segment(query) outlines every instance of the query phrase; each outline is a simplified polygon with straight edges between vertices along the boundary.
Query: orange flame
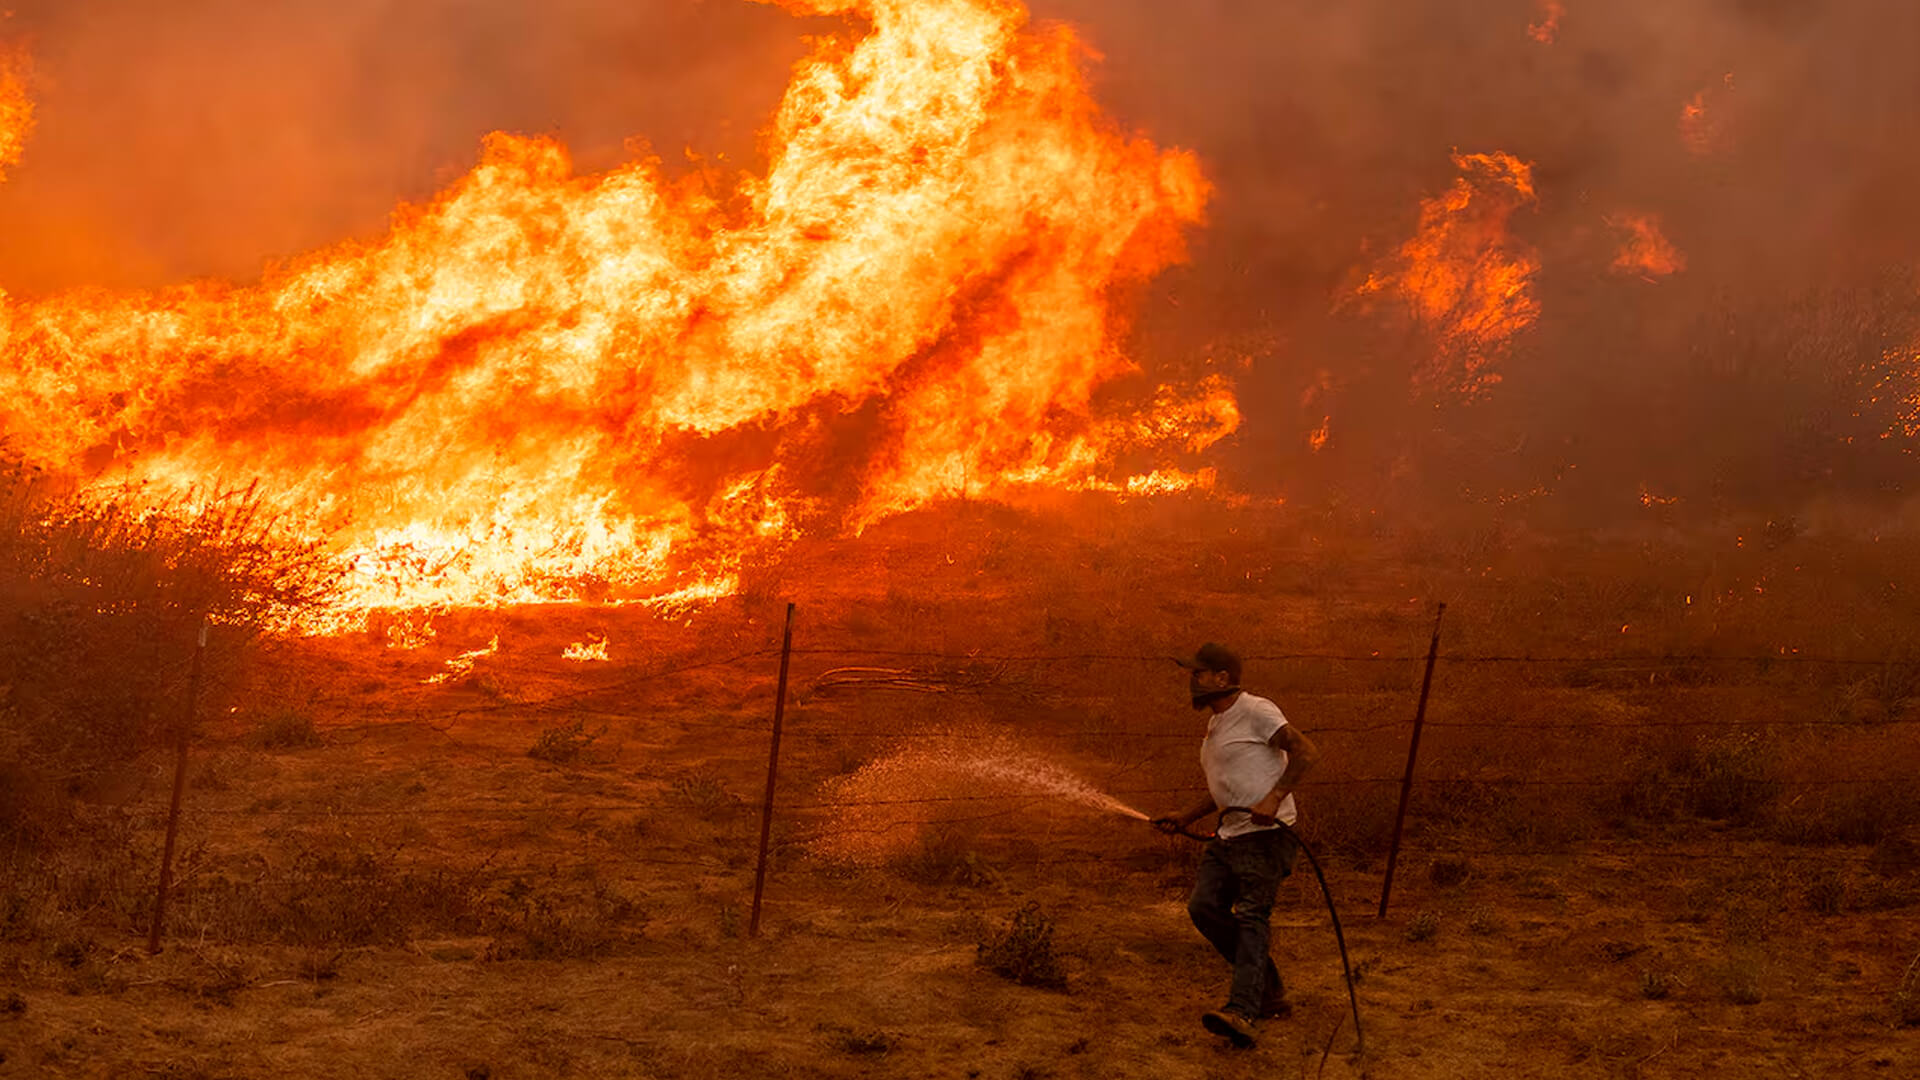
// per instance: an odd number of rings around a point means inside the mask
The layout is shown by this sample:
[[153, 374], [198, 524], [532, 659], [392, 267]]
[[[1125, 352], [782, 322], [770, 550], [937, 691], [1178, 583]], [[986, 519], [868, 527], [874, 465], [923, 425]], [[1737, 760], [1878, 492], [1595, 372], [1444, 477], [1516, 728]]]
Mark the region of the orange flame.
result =
[[28, 58], [23, 49], [0, 44], [0, 180], [4, 180], [8, 169], [18, 164], [22, 157], [25, 144], [33, 128], [34, 113], [33, 104], [27, 90]]
[[1418, 230], [1388, 265], [1371, 273], [1358, 292], [1363, 295], [1392, 291], [1409, 305], [1415, 319], [1440, 337], [1439, 355], [1415, 376], [1425, 387], [1449, 387], [1471, 398], [1501, 381], [1497, 367], [1514, 335], [1532, 324], [1540, 312], [1530, 288], [1540, 266], [1536, 251], [1509, 235], [1508, 223], [1515, 210], [1537, 201], [1529, 164], [1505, 153], [1463, 155], [1456, 152], [1451, 159], [1462, 174], [1446, 194], [1422, 201]]
[[604, 635], [590, 635], [586, 641], [572, 643], [565, 647], [562, 654], [563, 658], [570, 661], [585, 662], [607, 661], [609, 640]]
[[1608, 226], [1627, 234], [1612, 264], [1615, 272], [1636, 274], [1648, 280], [1677, 273], [1687, 268], [1685, 255], [1664, 235], [1658, 214], [1624, 213], [1606, 218]]
[[1182, 230], [1198, 222], [1209, 191], [1194, 157], [1118, 133], [1091, 101], [1069, 30], [1030, 31], [1018, 0], [781, 0], [794, 12], [851, 14], [867, 21], [858, 40], [821, 40], [797, 73], [766, 137], [768, 167], [721, 198], [672, 182], [653, 158], [583, 177], [552, 139], [490, 135], [477, 168], [427, 205], [403, 210], [384, 240], [319, 252], [244, 288], [200, 283], [142, 295], [69, 294], [0, 309], [0, 430], [17, 454], [76, 475], [176, 488], [255, 479], [313, 527], [337, 537], [351, 566], [350, 610], [645, 595], [664, 609], [729, 592], [740, 561], [809, 529], [841, 529], [953, 495], [1004, 497], [1029, 484], [1121, 491], [1205, 483], [1164, 459], [1203, 449], [1238, 423], [1231, 390], [1222, 380], [1163, 390], [1134, 417], [1095, 416], [1094, 391], [1137, 370], [1117, 345], [1109, 297], [1183, 257]]
[[[1698, 156], [1705, 156], [1725, 148], [1729, 138], [1719, 102], [1720, 92], [1710, 86], [1698, 92], [1682, 106], [1678, 125], [1683, 145], [1690, 152]], [[1733, 89], [1733, 74], [1728, 72], [1722, 79], [1725, 92]]]
[[1561, 21], [1566, 12], [1565, 4], [1560, 0], [1537, 0], [1537, 7], [1541, 14], [1539, 21], [1530, 24], [1527, 29], [1528, 37], [1541, 44], [1552, 44], [1556, 39]]
[[499, 639], [497, 635], [491, 638], [487, 646], [463, 652], [445, 662], [445, 669], [421, 681], [429, 685], [441, 685], [466, 676], [472, 673], [480, 660], [499, 653]]

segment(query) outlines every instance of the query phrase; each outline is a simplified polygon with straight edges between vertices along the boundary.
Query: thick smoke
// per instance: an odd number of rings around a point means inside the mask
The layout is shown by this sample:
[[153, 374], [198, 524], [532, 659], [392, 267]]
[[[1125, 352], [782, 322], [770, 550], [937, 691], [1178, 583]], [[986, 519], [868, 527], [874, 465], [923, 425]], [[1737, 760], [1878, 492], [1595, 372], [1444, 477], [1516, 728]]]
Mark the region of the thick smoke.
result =
[[[1567, 0], [1550, 42], [1538, 41], [1544, 6], [1531, 0], [1274, 0], [1033, 0], [1036, 18], [1069, 20], [1099, 52], [1096, 92], [1123, 123], [1200, 154], [1217, 189], [1190, 263], [1147, 292], [1131, 350], [1152, 368], [1191, 373], [1210, 361], [1237, 371], [1248, 422], [1224, 464], [1240, 488], [1383, 502], [1417, 493], [1479, 500], [1541, 490], [1586, 507], [1636, 506], [1640, 489], [1700, 504], [1787, 504], [1826, 490], [1889, 492], [1912, 471], [1898, 415], [1913, 375], [1884, 354], [1920, 338], [1914, 267], [1920, 259], [1920, 64], [1920, 6], [1898, 0], [1831, 5], [1802, 0]], [[382, 230], [396, 201], [424, 199], [470, 164], [482, 134], [493, 129], [557, 133], [590, 169], [624, 157], [623, 141], [642, 136], [673, 161], [683, 146], [730, 162], [748, 158], [809, 34], [837, 28], [744, 0], [294, 0], [267, 5], [215, 0], [138, 5], [96, 0], [26, 0], [0, 33], [31, 42], [39, 113], [35, 134], [0, 203], [0, 285], [19, 294], [80, 285], [146, 285], [203, 275], [249, 280], [265, 262]], [[1423, 202], [1454, 183], [1453, 151], [1508, 153], [1533, 164], [1539, 199], [1510, 225], [1540, 256], [1537, 322], [1514, 338], [1497, 388], [1469, 403], [1417, 393], [1413, 377], [1436, 346], [1402, 311], [1348, 302], [1367, 272], [1414, 233]], [[1686, 269], [1654, 278], [1617, 272], [1623, 219], [1653, 215]]]
[[32, 52], [39, 122], [25, 160], [0, 195], [0, 288], [27, 294], [80, 286], [147, 287], [205, 276], [241, 281], [256, 279], [265, 261], [292, 258], [351, 237], [377, 238], [400, 202], [423, 202], [472, 168], [485, 135], [496, 130], [560, 137], [584, 171], [609, 168], [630, 158], [629, 141], [642, 140], [673, 163], [695, 149], [718, 171], [746, 164], [805, 47], [802, 34], [833, 28], [744, 0], [280, 0], [184, 0], [156, 5], [97, 0], [21, 0], [0, 27], [0, 40], [24, 41]]
[[[1920, 155], [1919, 6], [1892, 0], [1839, 5], [1787, 0], [1567, 0], [1551, 44], [1529, 35], [1545, 7], [1530, 0], [1361, 0], [1347, 4], [1042, 0], [1041, 11], [1081, 23], [1106, 57], [1096, 89], [1119, 116], [1200, 153], [1220, 191], [1192, 266], [1162, 282], [1179, 305], [1141, 323], [1163, 350], [1201, 346], [1254, 354], [1240, 480], [1276, 475], [1295, 494], [1341, 490], [1380, 504], [1420, 493], [1494, 499], [1542, 489], [1584, 508], [1637, 507], [1640, 488], [1706, 503], [1785, 509], [1826, 490], [1895, 493], [1913, 468], [1897, 402], [1916, 390], [1911, 363], [1883, 357], [1920, 336], [1914, 267], [1920, 260], [1920, 202], [1911, 193]], [[1421, 201], [1448, 189], [1452, 150], [1510, 153], [1533, 164], [1539, 204], [1513, 217], [1513, 231], [1541, 252], [1537, 325], [1515, 338], [1498, 391], [1471, 405], [1420, 399], [1406, 390], [1435, 344], [1383, 311], [1341, 306], [1357, 274], [1413, 234]], [[1687, 268], [1651, 282], [1616, 272], [1624, 219], [1655, 214]], [[1315, 426], [1331, 415], [1325, 451], [1310, 449]]]

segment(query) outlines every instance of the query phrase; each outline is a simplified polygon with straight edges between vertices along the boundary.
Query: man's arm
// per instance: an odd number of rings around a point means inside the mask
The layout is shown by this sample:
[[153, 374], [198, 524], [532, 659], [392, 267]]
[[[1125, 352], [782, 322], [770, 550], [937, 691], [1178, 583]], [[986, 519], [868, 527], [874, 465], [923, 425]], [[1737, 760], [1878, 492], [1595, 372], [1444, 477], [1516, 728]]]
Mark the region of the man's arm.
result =
[[1203, 817], [1215, 812], [1216, 805], [1210, 794], [1179, 813], [1154, 819], [1153, 823], [1163, 831], [1174, 832], [1188, 827]]
[[1273, 790], [1251, 809], [1254, 822], [1264, 825], [1273, 823], [1283, 801], [1291, 794], [1302, 777], [1312, 769], [1319, 759], [1320, 752], [1315, 744], [1291, 723], [1281, 727], [1268, 742], [1274, 751], [1287, 753], [1288, 764]]

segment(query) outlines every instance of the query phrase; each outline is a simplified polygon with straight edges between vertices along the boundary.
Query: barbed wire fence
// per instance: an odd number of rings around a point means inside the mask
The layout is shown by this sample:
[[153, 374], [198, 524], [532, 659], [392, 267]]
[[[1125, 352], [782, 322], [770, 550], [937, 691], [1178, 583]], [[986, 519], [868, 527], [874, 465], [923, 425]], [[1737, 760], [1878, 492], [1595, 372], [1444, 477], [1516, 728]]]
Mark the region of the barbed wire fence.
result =
[[[709, 658], [664, 664], [608, 681], [533, 698], [419, 708], [400, 719], [327, 728], [333, 740], [413, 723], [443, 733], [496, 716], [598, 718], [646, 723], [651, 714], [633, 696], [667, 681], [703, 671], [747, 669], [803, 661], [909, 664], [907, 676], [963, 672], [985, 665], [1080, 665], [1096, 671], [1169, 664], [1165, 655], [1132, 653], [959, 651], [795, 644], [790, 635], [787, 649], [763, 646]], [[595, 872], [618, 866], [740, 871], [752, 864], [764, 884], [774, 819], [780, 814], [831, 815], [866, 808], [987, 810], [981, 814], [932, 816], [894, 815], [874, 829], [904, 832], [1018, 818], [1050, 802], [1046, 793], [960, 791], [895, 798], [823, 798], [818, 795], [778, 796], [778, 743], [768, 753], [768, 787], [761, 806], [758, 862], [725, 851], [697, 857], [637, 850], [604, 851], [589, 859], [533, 859], [510, 866], [487, 865], [456, 871], [482, 881]], [[1637, 670], [1655, 673], [1702, 669], [1763, 674], [1811, 669], [1869, 670], [1897, 663], [1883, 659], [1791, 653], [1735, 655], [1714, 653], [1454, 654], [1439, 650], [1434, 660], [1441, 672], [1487, 668]], [[1773, 840], [1715, 841], [1692, 851], [1673, 844], [1613, 843], [1603, 849], [1574, 845], [1421, 843], [1421, 854], [1435, 858], [1652, 860], [1727, 865], [1764, 858], [1771, 864], [1833, 866], [1869, 863], [1874, 853], [1826, 846], [1786, 852]], [[344, 805], [201, 807], [129, 803], [117, 811], [131, 820], [251, 818], [289, 820], [520, 819], [561, 814], [575, 818], [632, 813], [638, 805], [618, 800], [564, 804], [538, 800], [403, 808]], [[1419, 719], [1436, 730], [1550, 732], [1609, 739], [1634, 731], [1747, 731], [1813, 729], [1903, 730], [1920, 724], [1920, 714], [1864, 719], [1830, 716], [1795, 718], [1634, 718], [1515, 724], [1508, 720]], [[1302, 792], [1391, 788], [1568, 789], [1618, 787], [1622, 779], [1589, 775], [1503, 776], [1416, 772], [1411, 761], [1403, 774], [1318, 776], [1304, 782]], [[1101, 725], [1084, 729], [1017, 730], [1020, 742], [1096, 741], [1106, 746], [1199, 744], [1198, 730]], [[827, 726], [792, 725], [779, 735], [815, 757], [850, 743], [911, 740], [915, 733], [887, 725], [853, 725], [839, 718]], [[1246, 653], [1242, 659], [1255, 664], [1383, 667], [1422, 665], [1430, 655], [1305, 651]], [[675, 717], [672, 726], [771, 741], [775, 713], [784, 710], [784, 679], [780, 697], [759, 711], [766, 719], [748, 723]], [[1864, 770], [1858, 775], [1793, 777], [1796, 790], [1843, 790], [1912, 784], [1910, 772]], [[1302, 724], [1312, 737], [1413, 733], [1417, 716], [1410, 707], [1404, 717], [1359, 724]], [[1036, 865], [1134, 865], [1137, 854], [1063, 851], [1041, 857]], [[1193, 797], [1202, 788], [1196, 766], [1191, 784], [1112, 788], [1104, 793], [1122, 799]], [[1000, 732], [948, 730], [937, 733], [943, 744], [1007, 738]], [[848, 830], [828, 823], [816, 831], [782, 840], [790, 848]], [[272, 888], [298, 882], [263, 874], [230, 886]], [[900, 689], [901, 668], [873, 669], [878, 687]], [[163, 931], [164, 900], [157, 898], [151, 933], [156, 947]], [[843, 680], [836, 690], [858, 692], [861, 680]], [[814, 673], [816, 685], [837, 669]], [[164, 865], [158, 878], [165, 889], [169, 872]]]

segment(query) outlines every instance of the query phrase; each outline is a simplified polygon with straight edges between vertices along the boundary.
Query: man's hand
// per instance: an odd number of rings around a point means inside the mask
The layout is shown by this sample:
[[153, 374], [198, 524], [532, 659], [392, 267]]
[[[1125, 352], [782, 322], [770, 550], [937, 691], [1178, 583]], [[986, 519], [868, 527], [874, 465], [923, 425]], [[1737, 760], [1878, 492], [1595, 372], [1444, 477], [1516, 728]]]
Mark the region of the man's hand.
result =
[[1275, 824], [1278, 811], [1284, 797], [1280, 789], [1277, 788], [1249, 809], [1251, 819], [1255, 825], [1268, 826]]
[[1150, 824], [1162, 833], [1169, 835], [1176, 835], [1181, 832], [1183, 825], [1177, 817], [1170, 815], [1165, 815], [1151, 820]]

